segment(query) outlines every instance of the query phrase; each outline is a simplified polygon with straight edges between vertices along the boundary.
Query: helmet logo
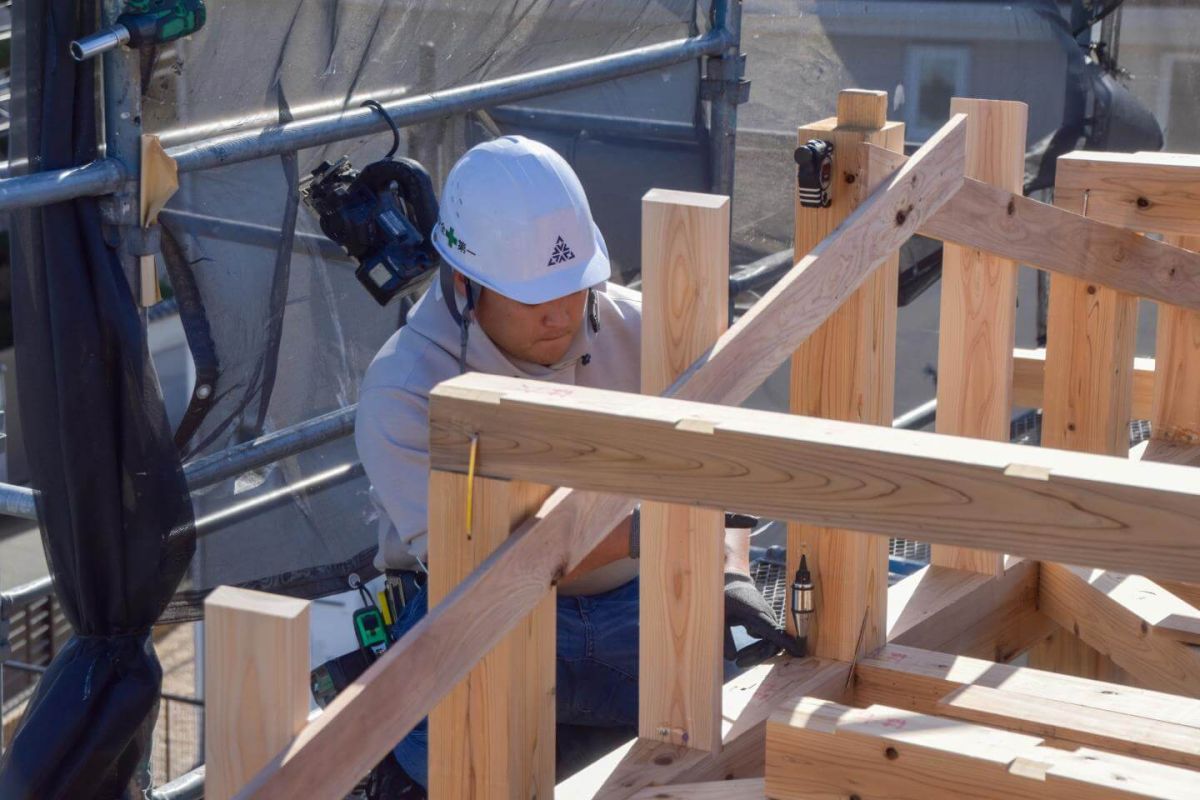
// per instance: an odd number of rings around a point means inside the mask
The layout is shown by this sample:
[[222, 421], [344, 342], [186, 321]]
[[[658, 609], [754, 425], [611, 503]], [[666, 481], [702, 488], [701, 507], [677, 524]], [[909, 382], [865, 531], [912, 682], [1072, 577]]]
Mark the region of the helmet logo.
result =
[[553, 252], [547, 265], [549, 267], [564, 263], [575, 258], [575, 254], [573, 252], [560, 235], [557, 239]]
[[472, 255], [476, 255], [474, 251], [470, 250], [462, 239], [457, 236], [453, 227], [447, 228], [443, 222], [438, 223], [440, 231], [446, 240], [447, 244], [461, 253], [468, 253]]

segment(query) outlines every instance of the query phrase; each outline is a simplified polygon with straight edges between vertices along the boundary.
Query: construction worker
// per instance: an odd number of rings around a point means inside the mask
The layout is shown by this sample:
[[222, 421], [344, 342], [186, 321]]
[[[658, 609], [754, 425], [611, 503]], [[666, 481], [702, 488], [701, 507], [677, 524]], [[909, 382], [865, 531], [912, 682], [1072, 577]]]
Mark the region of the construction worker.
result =
[[[400, 605], [394, 632], [403, 634], [426, 612], [425, 578], [427, 550], [428, 394], [437, 383], [468, 370], [637, 393], [640, 381], [640, 294], [611, 283], [608, 251], [577, 176], [559, 155], [543, 144], [518, 136], [507, 136], [471, 148], [448, 174], [432, 239], [444, 262], [440, 277], [411, 311], [407, 324], [389, 339], [371, 363], [361, 388], [356, 424], [356, 444], [380, 512], [380, 538], [376, 566], [386, 573]], [[636, 725], [638, 622], [637, 560], [640, 533], [636, 514], [622, 522], [559, 586], [557, 625], [557, 715], [560, 723], [606, 726]], [[789, 641], [775, 632], [773, 614], [747, 575], [748, 530], [728, 533], [727, 622], [744, 625], [752, 636], [768, 637], [770, 654]], [[427, 785], [427, 736], [424, 722], [394, 749], [397, 761], [418, 784]]]

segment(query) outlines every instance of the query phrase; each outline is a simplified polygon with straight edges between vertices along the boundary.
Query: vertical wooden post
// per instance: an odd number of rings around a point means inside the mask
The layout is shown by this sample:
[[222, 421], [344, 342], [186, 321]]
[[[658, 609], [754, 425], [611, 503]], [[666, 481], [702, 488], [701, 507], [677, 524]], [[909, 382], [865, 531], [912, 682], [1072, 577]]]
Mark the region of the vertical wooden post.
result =
[[[1198, 466], [1196, 446], [1200, 444], [1200, 314], [1174, 306], [1159, 304], [1156, 334], [1155, 378], [1151, 422], [1151, 440], [1143, 460], [1184, 463]], [[1164, 241], [1191, 250], [1200, 251], [1200, 236], [1186, 236], [1167, 234]]]
[[[642, 504], [641, 521], [639, 692], [639, 736], [712, 752], [721, 749], [721, 720], [724, 535], [723, 512], [650, 502]], [[730, 218], [729, 197], [654, 189], [642, 201], [642, 250], [643, 306], [641, 369], [643, 394], [660, 394], [723, 333], [727, 326]]]
[[205, 797], [220, 800], [231, 798], [305, 727], [309, 706], [309, 602], [298, 599], [221, 585], [205, 599], [204, 691], [205, 701]]
[[[553, 589], [523, 621], [434, 709], [429, 718], [429, 795], [438, 800], [469, 798], [553, 798], [555, 779], [555, 631], [556, 593]], [[473, 520], [468, 533], [466, 506], [468, 480], [464, 475], [433, 471], [429, 482], [430, 606], [435, 605], [494, 551], [524, 519], [537, 510], [552, 490], [546, 486], [517, 481], [508, 482], [476, 478], [473, 493]]]
[[[1159, 303], [1156, 336], [1155, 380], [1151, 420], [1151, 438], [1142, 460], [1200, 466], [1200, 314]], [[1160, 581], [1164, 587], [1195, 606], [1200, 606], [1200, 582]], [[1163, 238], [1167, 242], [1200, 253], [1200, 236], [1185, 236], [1168, 234]]]
[[[1128, 454], [1138, 298], [1110, 288], [1058, 274], [1051, 277], [1047, 330], [1047, 338], [1041, 442], [1043, 446], [1123, 457]], [[1030, 651], [1030, 666], [1098, 679], [1116, 677], [1120, 669], [1072, 633], [1064, 630]], [[1086, 190], [1068, 190], [1062, 187], [1081, 184], [1068, 174], [1076, 165], [1060, 160], [1056, 178], [1055, 205], [1086, 216]], [[1055, 564], [1042, 564], [1042, 571], [1057, 569]]]
[[[898, 254], [881, 265], [797, 351], [792, 360], [791, 409], [793, 413], [890, 426], [893, 413]], [[788, 530], [788, 574], [794, 574], [802, 553], [806, 555], [815, 582], [815, 611], [809, 638], [810, 654], [844, 660], [853, 659], [865, 620], [861, 649], [866, 652], [884, 644], [886, 635], [887, 538], [791, 523]], [[904, 124], [886, 121], [887, 93], [850, 90], [839, 93], [837, 116], [799, 128], [799, 144], [816, 137], [835, 144], [832, 206], [822, 209], [802, 208], [796, 200], [795, 255], [799, 259], [828, 235], [858, 205], [860, 193], [854, 184], [863, 174], [858, 144], [868, 142], [902, 153]]]
[[[1003, 441], [1009, 440], [1012, 410], [1012, 353], [1014, 344], [1018, 266], [1015, 262], [988, 253], [948, 243], [944, 244], [940, 305], [936, 432]], [[1028, 107], [1022, 102], [952, 98], [950, 114], [967, 113], [966, 176], [1018, 193], [1022, 190]], [[997, 575], [1003, 574], [1003, 554], [936, 544], [931, 547], [931, 564]]]

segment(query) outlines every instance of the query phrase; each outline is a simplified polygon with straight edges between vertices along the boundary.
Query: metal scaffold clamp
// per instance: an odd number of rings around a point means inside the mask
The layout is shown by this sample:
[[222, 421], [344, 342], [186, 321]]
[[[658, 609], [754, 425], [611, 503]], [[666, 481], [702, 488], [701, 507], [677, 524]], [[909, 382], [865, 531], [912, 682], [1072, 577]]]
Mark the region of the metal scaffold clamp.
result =
[[735, 105], [743, 104], [749, 100], [751, 82], [743, 77], [747, 56], [743, 53], [731, 59], [723, 57], [711, 57], [706, 60], [705, 75], [700, 84], [700, 95], [702, 100], [711, 101], [725, 100]]

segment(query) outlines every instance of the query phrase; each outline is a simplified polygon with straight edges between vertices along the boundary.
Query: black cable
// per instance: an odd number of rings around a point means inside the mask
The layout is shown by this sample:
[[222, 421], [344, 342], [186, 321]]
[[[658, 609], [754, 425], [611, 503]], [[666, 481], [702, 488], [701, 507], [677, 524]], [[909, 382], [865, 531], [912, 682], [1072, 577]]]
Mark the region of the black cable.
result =
[[393, 144], [391, 148], [385, 156], [385, 159], [391, 159], [398, 150], [400, 142], [400, 134], [399, 129], [395, 122], [388, 113], [378, 101], [369, 99], [360, 104], [361, 106], [370, 108], [378, 113], [385, 119], [393, 134]]

